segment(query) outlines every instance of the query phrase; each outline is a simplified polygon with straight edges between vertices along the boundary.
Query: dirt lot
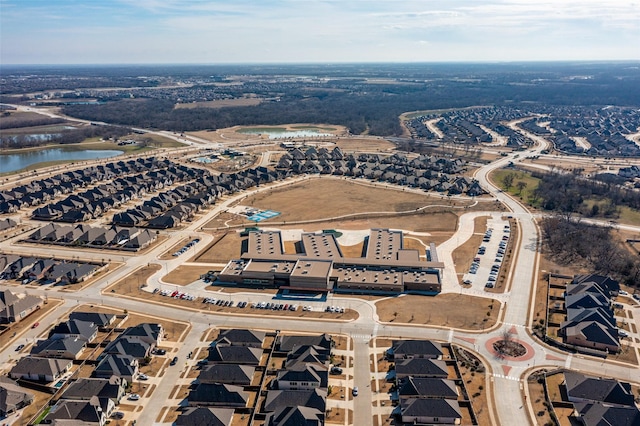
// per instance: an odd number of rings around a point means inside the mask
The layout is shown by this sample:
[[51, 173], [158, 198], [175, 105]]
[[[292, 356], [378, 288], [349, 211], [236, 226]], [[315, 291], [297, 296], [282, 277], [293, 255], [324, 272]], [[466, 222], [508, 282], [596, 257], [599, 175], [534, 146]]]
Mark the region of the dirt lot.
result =
[[530, 380], [527, 382], [529, 394], [531, 400], [530, 403], [536, 416], [535, 424], [540, 426], [549, 424], [553, 424], [550, 413], [545, 404], [545, 400], [543, 384], [535, 380]]
[[205, 266], [187, 266], [181, 265], [162, 278], [164, 282], [172, 284], [181, 285], [181, 286], [190, 284], [199, 279], [201, 275], [206, 274], [212, 268]]
[[227, 263], [230, 259], [239, 257], [242, 253], [242, 242], [249, 239], [246, 237], [241, 237], [239, 233], [234, 230], [226, 232], [214, 234], [214, 240], [198, 257], [194, 259], [195, 262], [210, 263]]
[[395, 144], [394, 144], [383, 139], [371, 138], [359, 138], [355, 137], [353, 138], [341, 138], [337, 140], [336, 145], [337, 147], [346, 152], [358, 152], [365, 151], [369, 152], [376, 151], [390, 151], [395, 149]]
[[[243, 200], [241, 204], [262, 209], [268, 209], [281, 212], [280, 216], [275, 217], [272, 221], [280, 222], [285, 221], [297, 221], [321, 219], [342, 215], [346, 213], [385, 212], [393, 212], [410, 211], [423, 206], [448, 203], [440, 198], [417, 193], [383, 188], [379, 186], [366, 185], [354, 180], [322, 179], [313, 179], [271, 191], [254, 195]], [[386, 200], [382, 204], [379, 200]], [[287, 205], [287, 209], [282, 208]]]
[[[381, 321], [386, 322], [418, 324], [434, 324], [454, 328], [477, 330], [481, 330], [495, 325], [499, 309], [499, 303], [488, 299], [458, 294], [442, 294], [434, 297], [415, 295], [408, 295], [400, 297], [386, 299], [376, 303], [377, 311]], [[464, 311], [458, 308], [464, 306]]]
[[176, 110], [177, 109], [210, 108], [217, 109], [227, 107], [253, 106], [261, 104], [261, 99], [257, 98], [238, 98], [236, 99], [229, 99], [209, 101], [196, 102], [186, 103], [179, 103], [175, 105]]

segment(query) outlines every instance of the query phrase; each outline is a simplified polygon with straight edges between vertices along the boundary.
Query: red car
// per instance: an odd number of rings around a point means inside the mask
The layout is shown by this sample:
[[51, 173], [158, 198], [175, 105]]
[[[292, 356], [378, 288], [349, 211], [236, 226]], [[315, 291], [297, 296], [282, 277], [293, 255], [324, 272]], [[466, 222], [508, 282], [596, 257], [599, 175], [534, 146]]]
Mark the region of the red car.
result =
[[39, 322], [35, 322], [32, 326], [32, 328], [35, 328], [39, 326]]

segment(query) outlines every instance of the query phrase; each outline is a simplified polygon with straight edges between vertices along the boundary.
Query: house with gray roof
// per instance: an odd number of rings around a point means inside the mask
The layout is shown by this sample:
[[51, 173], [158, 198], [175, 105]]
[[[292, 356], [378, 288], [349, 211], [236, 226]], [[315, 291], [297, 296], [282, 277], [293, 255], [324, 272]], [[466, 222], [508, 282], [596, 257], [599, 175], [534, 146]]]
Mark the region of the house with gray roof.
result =
[[42, 298], [38, 296], [25, 294], [19, 295], [14, 293], [9, 290], [0, 291], [0, 323], [6, 324], [11, 323], [18, 322], [26, 317], [34, 311], [41, 308], [44, 302]]
[[424, 358], [411, 358], [404, 360], [400, 360], [395, 363], [396, 378], [398, 381], [410, 376], [417, 377], [422, 377], [441, 378], [446, 379], [448, 376], [448, 371], [446, 363], [444, 361]]
[[95, 312], [81, 312], [75, 311], [70, 314], [69, 319], [74, 320], [88, 322], [96, 324], [99, 327], [106, 327], [113, 324], [116, 319], [116, 315], [114, 314], [103, 313]]
[[564, 384], [566, 391], [567, 397], [570, 402], [601, 402], [611, 404], [634, 406], [634, 396], [630, 384], [625, 382], [620, 382], [614, 379], [597, 378], [573, 371], [564, 371]]
[[121, 335], [106, 346], [103, 352], [103, 357], [107, 354], [112, 354], [129, 355], [134, 357], [139, 360], [142, 360], [150, 356], [151, 351], [156, 347], [141, 339], [140, 336], [131, 336]]
[[200, 383], [190, 392], [187, 398], [189, 406], [211, 406], [243, 408], [247, 406], [249, 393], [244, 391], [242, 387], [233, 385], [217, 383]]
[[574, 414], [573, 419], [576, 419], [579, 424], [586, 426], [640, 426], [640, 410], [634, 406], [623, 406], [599, 402], [580, 402], [574, 404]]
[[75, 336], [68, 335], [57, 338], [38, 341], [32, 348], [30, 353], [36, 356], [48, 358], [79, 359], [79, 357], [86, 347], [87, 341]]
[[99, 398], [94, 396], [88, 400], [75, 400], [61, 399], [55, 404], [44, 418], [43, 423], [47, 424], [69, 424], [68, 421], [79, 421], [82, 425], [91, 426], [104, 426], [108, 418], [115, 407], [112, 402], [107, 408], [111, 409], [104, 410], [100, 402]]
[[326, 406], [327, 390], [317, 388], [310, 390], [268, 390], [262, 411], [266, 413], [278, 411], [280, 408], [295, 406], [302, 406], [314, 408], [321, 412], [325, 412]]
[[234, 413], [235, 410], [231, 408], [213, 407], [187, 407], [177, 418], [175, 422], [176, 426], [231, 426]]
[[462, 419], [460, 408], [458, 401], [453, 399], [414, 398], [401, 400], [401, 419], [404, 424], [459, 424]]
[[231, 363], [249, 365], [259, 365], [263, 354], [263, 350], [259, 348], [255, 348], [243, 346], [214, 345], [209, 348], [208, 361], [215, 363]]
[[120, 336], [134, 336], [154, 347], [160, 344], [162, 340], [163, 335], [164, 331], [162, 325], [157, 323], [142, 323], [132, 327], [128, 327]]
[[316, 388], [326, 388], [328, 384], [328, 367], [315, 364], [305, 363], [307, 364], [298, 364], [278, 372], [274, 382], [279, 390], [312, 390]]
[[29, 392], [24, 388], [20, 386], [13, 380], [5, 376], [0, 376], [0, 417], [6, 417], [18, 410], [19, 410], [31, 404], [34, 400], [34, 394]]
[[266, 336], [266, 332], [243, 329], [227, 329], [221, 331], [216, 341], [216, 345], [226, 344], [228, 345], [245, 346], [257, 348], [261, 348]]
[[419, 358], [442, 359], [443, 351], [440, 343], [427, 340], [393, 340], [391, 349], [388, 353], [392, 354], [394, 360], [398, 360], [414, 358]]
[[58, 324], [49, 332], [49, 339], [60, 339], [66, 337], [74, 337], [89, 343], [97, 337], [98, 327], [95, 323], [69, 319], [69, 320]]
[[300, 406], [288, 407], [283, 407], [276, 411], [267, 415], [264, 424], [266, 426], [298, 426], [302, 425], [307, 426], [320, 426], [324, 425], [324, 413], [314, 408]]
[[256, 368], [254, 366], [235, 364], [212, 364], [204, 367], [198, 376], [198, 381], [201, 383], [223, 383], [244, 386], [248, 386], [252, 383]]
[[459, 394], [458, 390], [453, 380], [437, 378], [417, 378], [410, 376], [408, 378], [404, 379], [399, 387], [398, 393], [399, 399], [414, 398], [433, 398], [456, 399], [458, 398]]
[[67, 359], [57, 359], [28, 356], [20, 359], [14, 367], [10, 371], [8, 376], [15, 380], [20, 379], [43, 382], [52, 382], [62, 377], [72, 366], [72, 361]]
[[101, 398], [110, 398], [117, 406], [126, 393], [127, 382], [124, 378], [113, 375], [109, 378], [80, 378], [72, 382], [65, 391], [60, 398], [64, 399], [83, 400], [87, 400], [94, 396]]
[[113, 354], [108, 354], [102, 359], [93, 371], [93, 376], [99, 378], [106, 378], [108, 379], [114, 376], [120, 377], [131, 384], [138, 373], [138, 368], [139, 364], [137, 359], [131, 355]]

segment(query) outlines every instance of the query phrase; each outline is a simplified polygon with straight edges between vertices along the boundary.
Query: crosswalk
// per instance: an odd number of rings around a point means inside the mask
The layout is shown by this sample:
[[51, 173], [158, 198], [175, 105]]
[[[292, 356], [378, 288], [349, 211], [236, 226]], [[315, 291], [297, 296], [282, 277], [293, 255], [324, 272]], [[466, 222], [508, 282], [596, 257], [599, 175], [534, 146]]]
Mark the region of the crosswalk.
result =
[[371, 334], [352, 334], [351, 337], [355, 340], [357, 340], [365, 342], [369, 342], [371, 339]]
[[517, 377], [507, 376], [500, 374], [493, 374], [494, 379], [495, 378], [508, 379], [506, 380], [520, 381], [520, 378]]

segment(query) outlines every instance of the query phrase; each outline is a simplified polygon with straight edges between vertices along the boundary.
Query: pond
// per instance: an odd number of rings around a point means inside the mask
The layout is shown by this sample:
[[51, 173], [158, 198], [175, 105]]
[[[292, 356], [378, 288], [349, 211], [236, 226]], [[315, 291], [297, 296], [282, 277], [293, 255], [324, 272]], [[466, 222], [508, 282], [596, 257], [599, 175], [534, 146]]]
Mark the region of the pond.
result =
[[0, 154], [0, 173], [7, 173], [23, 169], [34, 164], [47, 162], [64, 161], [76, 161], [97, 159], [113, 157], [122, 154], [124, 151], [116, 150], [76, 150], [65, 148], [51, 148], [53, 149], [31, 150], [16, 154]]

